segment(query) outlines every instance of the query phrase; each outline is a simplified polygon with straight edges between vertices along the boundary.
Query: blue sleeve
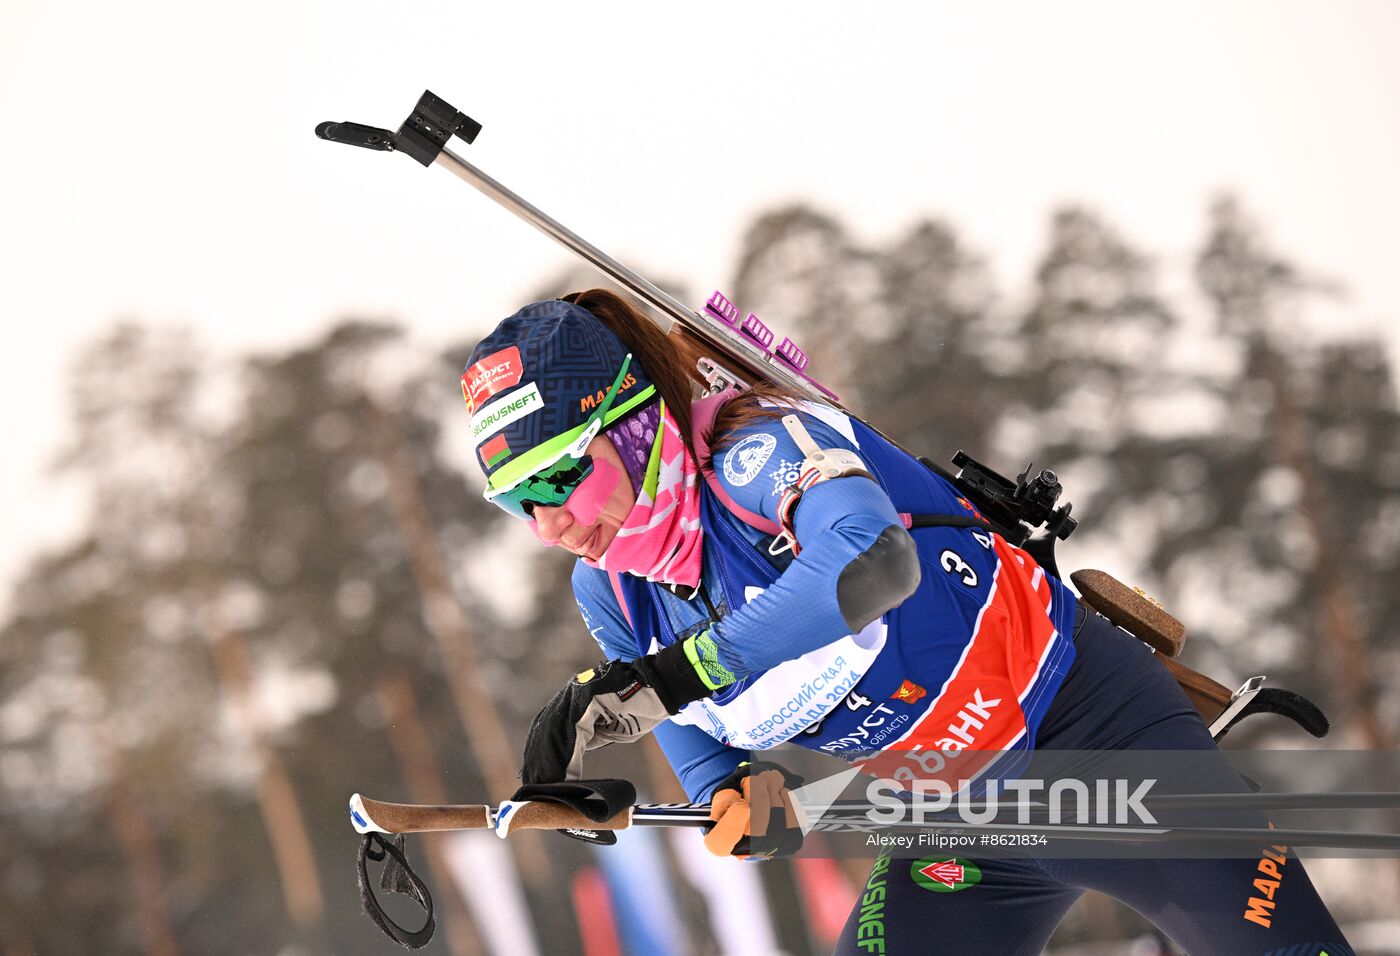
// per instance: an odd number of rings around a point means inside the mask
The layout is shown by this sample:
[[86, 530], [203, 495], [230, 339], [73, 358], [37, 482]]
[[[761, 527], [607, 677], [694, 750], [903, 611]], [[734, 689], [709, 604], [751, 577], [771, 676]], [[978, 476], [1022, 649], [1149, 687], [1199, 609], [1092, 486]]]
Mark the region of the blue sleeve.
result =
[[653, 733], [691, 802], [703, 802], [709, 799], [716, 785], [734, 772], [742, 762], [752, 759], [749, 751], [726, 746], [696, 727], [668, 721], [656, 727]]
[[[863, 476], [848, 476], [819, 483], [806, 492], [795, 510], [795, 530], [802, 550], [770, 588], [725, 617], [712, 631], [721, 663], [738, 677], [760, 672], [825, 645], [851, 633], [838, 602], [838, 581], [843, 570], [868, 550], [888, 527], [904, 528], [891, 499], [876, 482]], [[737, 439], [715, 458], [715, 476], [737, 505], [776, 522], [778, 502], [785, 486], [797, 478], [796, 471], [804, 457], [780, 421], [763, 422], [739, 431]], [[819, 419], [803, 414], [800, 418], [819, 448], [842, 447], [859, 452], [853, 443]]]
[[[691, 801], [702, 802], [708, 799], [714, 787], [750, 757], [747, 751], [726, 746], [697, 728], [668, 721], [656, 727], [653, 733]], [[605, 571], [590, 568], [580, 562], [575, 566], [572, 582], [578, 607], [590, 634], [608, 659], [633, 660], [641, 654], [636, 640], [612, 590]]]

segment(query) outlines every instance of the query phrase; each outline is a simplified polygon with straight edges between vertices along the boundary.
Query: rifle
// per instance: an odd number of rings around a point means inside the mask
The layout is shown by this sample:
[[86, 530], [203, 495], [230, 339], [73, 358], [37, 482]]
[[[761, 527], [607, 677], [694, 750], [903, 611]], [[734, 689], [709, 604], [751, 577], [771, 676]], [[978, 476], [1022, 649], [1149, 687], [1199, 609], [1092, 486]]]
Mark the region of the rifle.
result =
[[[426, 91], [397, 132], [350, 122], [324, 122], [315, 127], [318, 138], [374, 150], [403, 152], [424, 166], [441, 166], [573, 252], [637, 299], [683, 355], [694, 361], [711, 394], [763, 380], [856, 416], [842, 405], [839, 396], [807, 373], [809, 356], [788, 336], [774, 348], [775, 333], [752, 311], [740, 319], [741, 310], [719, 291], [714, 292], [701, 311], [693, 310], [453, 152], [447, 145], [454, 136], [471, 145], [483, 127], [430, 91]], [[862, 419], [881, 436], [959, 488], [1010, 544], [1024, 546], [1037, 531], [1050, 542], [1067, 538], [1077, 526], [1069, 505], [1055, 507], [1063, 488], [1052, 470], [1033, 471], [1032, 464], [1012, 482], [960, 450], [954, 457], [955, 473], [912, 453]], [[1046, 561], [1033, 551], [1032, 555], [1055, 572], [1052, 553]]]

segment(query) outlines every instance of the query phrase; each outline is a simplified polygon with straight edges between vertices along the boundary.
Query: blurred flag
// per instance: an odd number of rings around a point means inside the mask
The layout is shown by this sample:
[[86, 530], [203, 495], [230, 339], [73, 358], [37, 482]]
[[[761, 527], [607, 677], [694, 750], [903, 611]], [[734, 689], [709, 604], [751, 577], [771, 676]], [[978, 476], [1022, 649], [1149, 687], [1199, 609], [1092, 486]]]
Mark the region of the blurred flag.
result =
[[725, 956], [776, 956], [781, 953], [773, 927], [759, 871], [765, 864], [715, 856], [705, 848], [699, 833], [678, 828], [668, 831], [678, 860], [687, 879], [704, 898], [709, 912], [711, 927]]
[[797, 882], [808, 918], [810, 937], [826, 949], [833, 948], [856, 901], [857, 892], [834, 859], [823, 856], [795, 858], [793, 862]]
[[508, 847], [493, 831], [457, 831], [444, 835], [444, 859], [462, 896], [470, 909], [475, 924], [488, 952], [521, 956], [539, 956], [531, 919], [513, 859]]
[[615, 846], [598, 848], [596, 854], [613, 900], [618, 928], [629, 956], [683, 956], [690, 951], [687, 934], [673, 897], [674, 883], [668, 871], [662, 844], [654, 829], [635, 828], [618, 832], [618, 842]]
[[611, 899], [605, 879], [596, 867], [587, 867], [576, 874], [572, 882], [571, 890], [582, 941], [584, 956], [623, 956]]

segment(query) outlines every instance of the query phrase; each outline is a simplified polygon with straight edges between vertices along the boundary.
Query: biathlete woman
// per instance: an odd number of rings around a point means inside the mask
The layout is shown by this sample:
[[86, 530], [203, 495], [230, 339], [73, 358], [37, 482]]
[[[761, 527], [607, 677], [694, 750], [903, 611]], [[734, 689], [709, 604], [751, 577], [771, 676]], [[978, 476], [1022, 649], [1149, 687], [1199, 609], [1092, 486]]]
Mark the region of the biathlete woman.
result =
[[[692, 401], [701, 383], [661, 331], [613, 293], [597, 290], [525, 306], [474, 348], [461, 381], [489, 500], [529, 525], [540, 541], [578, 555], [572, 586], [584, 622], [607, 661], [579, 674], [542, 709], [529, 730], [521, 775], [527, 785], [580, 779], [586, 750], [654, 733], [691, 801], [711, 801], [717, 824], [705, 840], [715, 852], [748, 855], [758, 841], [781, 852], [800, 845], [784, 772], [750, 755], [786, 742], [847, 758], [876, 751], [1216, 750], [1215, 743], [1182, 691], [1144, 645], [1084, 608], [1060, 581], [984, 525], [955, 488], [856, 419], [765, 385]], [[918, 861], [880, 858], [845, 928], [837, 952], [910, 954], [941, 952], [1040, 953], [1066, 911], [1085, 890], [1100, 890], [1132, 906], [1191, 954], [1351, 953], [1298, 860], [1282, 853], [1278, 859], [966, 860], [931, 881]], [[1240, 792], [1244, 785], [1221, 757], [1216, 789]], [[942, 525], [907, 527], [915, 514], [948, 516]]]

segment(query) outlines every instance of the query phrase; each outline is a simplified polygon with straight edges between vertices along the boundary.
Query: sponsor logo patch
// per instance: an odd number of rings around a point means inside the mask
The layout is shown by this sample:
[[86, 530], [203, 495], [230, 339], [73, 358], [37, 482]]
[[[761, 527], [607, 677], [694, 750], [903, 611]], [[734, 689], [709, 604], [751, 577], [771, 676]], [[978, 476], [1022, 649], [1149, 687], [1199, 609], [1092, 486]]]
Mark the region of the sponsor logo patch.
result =
[[917, 860], [911, 865], [911, 876], [922, 888], [936, 892], [955, 892], [967, 889], [981, 881], [982, 875], [979, 867], [969, 860], [958, 858], [940, 858], [936, 857]]
[[776, 446], [776, 438], [767, 434], [749, 435], [734, 445], [726, 454], [723, 463], [724, 476], [735, 486], [743, 486], [749, 484], [760, 472], [768, 461]]
[[[590, 412], [606, 400], [607, 389], [600, 389], [593, 393], [587, 394], [579, 398], [580, 413]], [[630, 371], [624, 378], [618, 390], [619, 396], [635, 386], [638, 380]]]
[[1271, 927], [1277, 901], [1276, 897], [1281, 885], [1284, 868], [1287, 862], [1288, 847], [1282, 845], [1274, 845], [1263, 850], [1256, 869], [1258, 876], [1252, 883], [1253, 894], [1247, 899], [1242, 918], [1265, 928]]
[[857, 946], [868, 953], [886, 954], [886, 928], [885, 924], [888, 874], [891, 861], [889, 851], [884, 851], [877, 859], [864, 888], [864, 892], [858, 903], [859, 913], [856, 932]]
[[916, 703], [925, 696], [927, 692], [925, 688], [905, 678], [890, 698], [909, 704]]
[[463, 394], [469, 410], [474, 414], [490, 396], [519, 384], [523, 375], [523, 364], [517, 346], [511, 346], [482, 359], [466, 369], [461, 379]]
[[512, 422], [542, 409], [544, 404], [536, 383], [532, 382], [522, 389], [517, 390], [480, 408], [472, 417], [471, 424], [473, 440], [478, 443], [487, 436], [499, 431]]

